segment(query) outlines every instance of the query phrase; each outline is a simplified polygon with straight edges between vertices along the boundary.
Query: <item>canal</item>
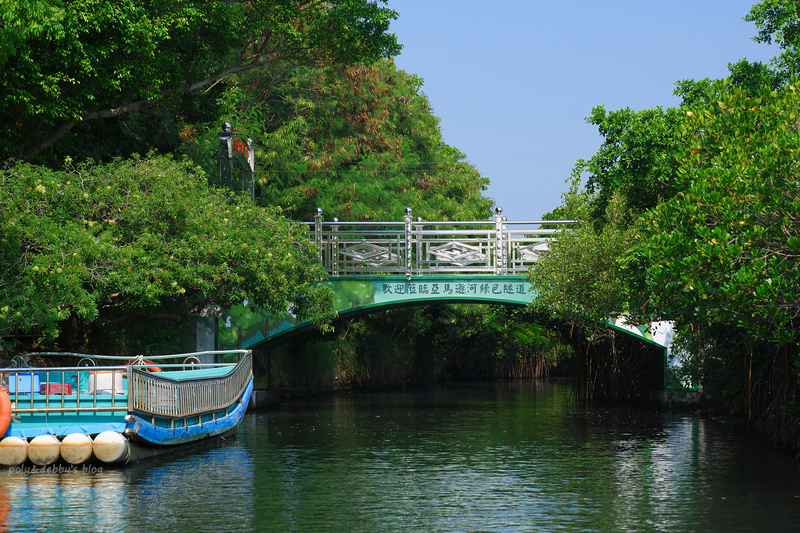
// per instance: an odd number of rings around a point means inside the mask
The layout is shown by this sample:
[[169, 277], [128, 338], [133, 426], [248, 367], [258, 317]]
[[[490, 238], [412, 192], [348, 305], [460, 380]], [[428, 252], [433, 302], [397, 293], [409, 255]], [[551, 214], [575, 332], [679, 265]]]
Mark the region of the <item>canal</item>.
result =
[[0, 530], [95, 531], [444, 531], [793, 531], [800, 527], [800, 469], [791, 456], [724, 425], [695, 415], [629, 407], [581, 407], [572, 400], [566, 383], [553, 380], [489, 384], [444, 385], [407, 391], [345, 394], [291, 400], [275, 411], [247, 415], [237, 439], [219, 446], [189, 453], [162, 462], [118, 470], [0, 473]]

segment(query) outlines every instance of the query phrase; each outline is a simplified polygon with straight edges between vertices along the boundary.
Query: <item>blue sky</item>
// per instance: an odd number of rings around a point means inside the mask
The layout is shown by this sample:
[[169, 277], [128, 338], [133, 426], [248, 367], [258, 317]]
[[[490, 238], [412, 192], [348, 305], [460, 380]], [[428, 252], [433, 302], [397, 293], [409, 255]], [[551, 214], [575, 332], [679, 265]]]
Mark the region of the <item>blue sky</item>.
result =
[[777, 47], [752, 42], [756, 26], [742, 20], [756, 0], [676, 0], [656, 2], [641, 0], [535, 2], [531, 0], [388, 0], [388, 6], [400, 14], [391, 29], [404, 47], [396, 62], [400, 69], [419, 75], [424, 81], [423, 90], [440, 120], [445, 142], [465, 153], [468, 160], [492, 181], [487, 195], [494, 198], [509, 220], [535, 220], [558, 205], [576, 159], [592, 157], [602, 142], [596, 128], [585, 121], [594, 105], [603, 105], [608, 111], [628, 107], [636, 110], [677, 105], [679, 101], [672, 93], [675, 82], [682, 79], [721, 78], [728, 75], [727, 64], [743, 58], [765, 62], [778, 53]]

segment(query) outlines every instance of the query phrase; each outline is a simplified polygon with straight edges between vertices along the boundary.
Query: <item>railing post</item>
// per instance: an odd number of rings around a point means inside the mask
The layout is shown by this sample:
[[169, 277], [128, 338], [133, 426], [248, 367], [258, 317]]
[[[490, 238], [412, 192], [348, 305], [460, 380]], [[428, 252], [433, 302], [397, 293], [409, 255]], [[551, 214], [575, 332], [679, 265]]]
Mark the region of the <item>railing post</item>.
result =
[[[127, 365], [128, 386], [127, 412], [131, 413], [135, 407], [135, 401], [137, 389], [137, 384], [133, 372], [132, 362], [130, 360]], [[78, 392], [78, 407], [80, 404], [80, 392]], [[80, 384], [79, 382], [75, 384], [79, 391]]]
[[406, 207], [404, 220], [405, 226], [405, 261], [406, 279], [410, 280], [412, 276], [412, 214], [411, 216], [412, 211], [410, 207]]
[[416, 221], [415, 230], [416, 252], [416, 267], [414, 271], [418, 274], [422, 271], [423, 259], [423, 230], [424, 228], [422, 223], [423, 221], [422, 217], [417, 217]]
[[502, 216], [502, 207], [496, 207], [495, 212], [495, 268], [495, 275], [505, 275], [507, 272], [507, 249], [505, 243], [505, 236], [504, 225], [505, 217]]
[[339, 218], [334, 217], [332, 226], [332, 230], [329, 245], [329, 253], [331, 264], [331, 275], [337, 278], [339, 274], [338, 247], [338, 232], [339, 228], [338, 226]]
[[512, 243], [511, 242], [507, 221], [507, 217], [503, 216], [502, 219], [502, 229], [503, 239], [502, 256], [502, 260], [503, 270], [502, 275], [508, 275], [509, 259], [508, 255], [510, 247]]
[[314, 218], [315, 242], [318, 251], [319, 257], [320, 262], [324, 265], [325, 261], [324, 260], [322, 244], [322, 209], [318, 207]]

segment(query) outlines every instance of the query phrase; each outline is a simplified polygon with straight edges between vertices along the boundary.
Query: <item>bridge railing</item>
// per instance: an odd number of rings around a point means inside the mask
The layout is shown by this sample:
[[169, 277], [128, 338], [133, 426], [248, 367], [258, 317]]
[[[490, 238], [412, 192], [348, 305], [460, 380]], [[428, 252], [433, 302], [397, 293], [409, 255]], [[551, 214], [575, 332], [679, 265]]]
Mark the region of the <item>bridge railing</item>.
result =
[[319, 208], [314, 223], [309, 223], [309, 238], [318, 247], [320, 259], [329, 275], [336, 277], [358, 275], [404, 275], [409, 279], [416, 276], [457, 274], [490, 275], [523, 274], [534, 264], [558, 230], [533, 227], [544, 225], [570, 225], [575, 221], [508, 221], [502, 214], [502, 209], [497, 207], [494, 221], [425, 221], [419, 218], [414, 220], [408, 207], [403, 222], [356, 222], [324, 221]]

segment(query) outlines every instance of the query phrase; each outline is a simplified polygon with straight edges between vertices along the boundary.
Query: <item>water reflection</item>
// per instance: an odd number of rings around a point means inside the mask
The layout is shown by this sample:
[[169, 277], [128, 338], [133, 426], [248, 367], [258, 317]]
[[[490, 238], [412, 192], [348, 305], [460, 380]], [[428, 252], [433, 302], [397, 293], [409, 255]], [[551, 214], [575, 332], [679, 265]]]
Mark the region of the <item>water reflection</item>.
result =
[[51, 467], [51, 469], [27, 474], [11, 470], [7, 475], [0, 475], [0, 489], [6, 500], [4, 508], [8, 530], [30, 529], [37, 530], [50, 530], [68, 524], [76, 530], [112, 531], [119, 528], [119, 517], [126, 515], [127, 503], [124, 475], [121, 471], [106, 471], [99, 475], [81, 469], [60, 469]]
[[128, 529], [146, 531], [175, 531], [188, 529], [200, 531], [225, 530], [231, 527], [247, 530], [253, 530], [253, 467], [249, 450], [236, 444], [214, 449], [190, 452], [181, 457], [173, 457], [166, 461], [121, 469], [53, 466], [39, 469], [13, 469], [0, 473], [0, 515], [7, 530], [118, 531]]
[[577, 408], [561, 385], [532, 385], [443, 387], [432, 390], [369, 395], [357, 394], [290, 403], [281, 412], [262, 416], [255, 433], [262, 444], [255, 456], [258, 486], [269, 486], [275, 498], [258, 500], [258, 516], [273, 518], [272, 529], [278, 531], [299, 525], [313, 529], [463, 531], [486, 530], [550, 530], [554, 529], [652, 531], [760, 530], [800, 524], [794, 502], [782, 501], [766, 525], [759, 514], [730, 508], [725, 501], [708, 493], [728, 484], [749, 456], [753, 445], [779, 462], [780, 477], [757, 498], [763, 503], [782, 490], [798, 491], [800, 484], [790, 458], [715, 425], [713, 432], [699, 417], [630, 408]]
[[249, 449], [238, 445], [230, 445], [167, 462], [156, 468], [149, 466], [130, 471], [130, 477], [127, 481], [129, 500], [127, 522], [136, 529], [146, 531], [185, 530], [190, 523], [193, 530], [218, 531], [233, 529], [238, 530], [250, 530], [254, 529], [253, 514], [253, 500], [254, 480], [252, 458]]
[[244, 531], [585, 531], [790, 531], [800, 527], [800, 473], [792, 458], [720, 425], [693, 416], [632, 408], [579, 408], [559, 381], [492, 385], [441, 386], [432, 389], [371, 394], [351, 394], [291, 401], [275, 412], [246, 415], [238, 440], [217, 448], [195, 452], [154, 465], [96, 473], [42, 474], [0, 473], [0, 529], [185, 531], [239, 530]]

